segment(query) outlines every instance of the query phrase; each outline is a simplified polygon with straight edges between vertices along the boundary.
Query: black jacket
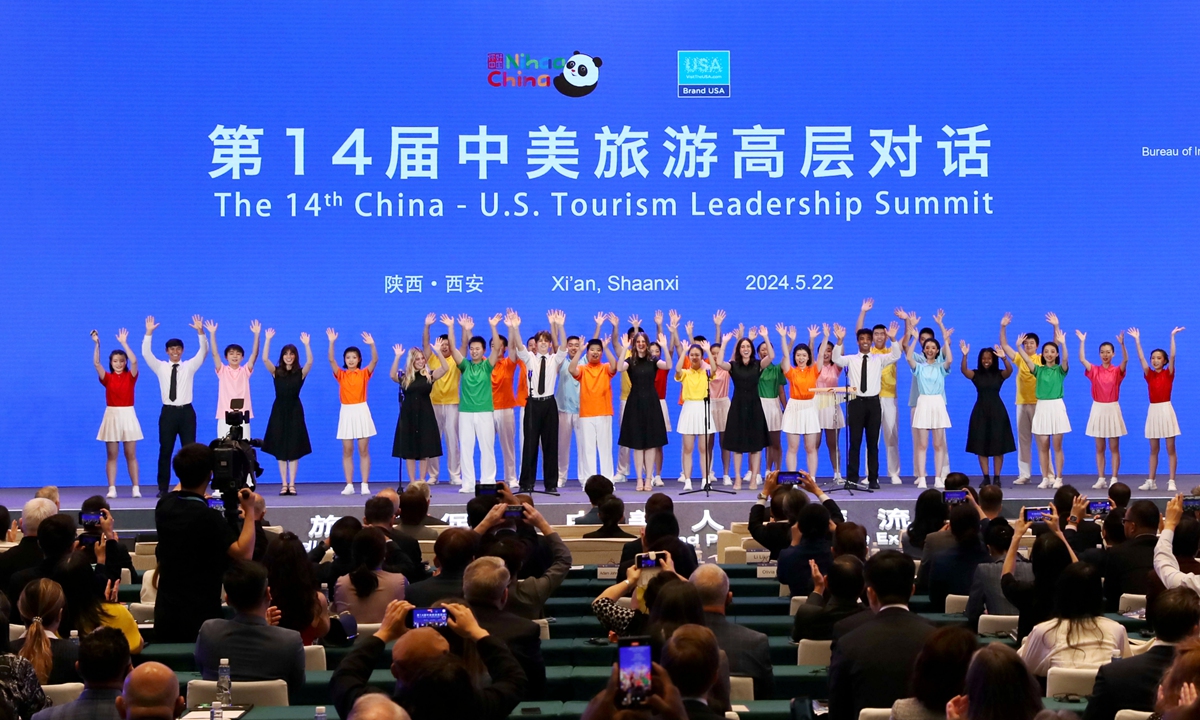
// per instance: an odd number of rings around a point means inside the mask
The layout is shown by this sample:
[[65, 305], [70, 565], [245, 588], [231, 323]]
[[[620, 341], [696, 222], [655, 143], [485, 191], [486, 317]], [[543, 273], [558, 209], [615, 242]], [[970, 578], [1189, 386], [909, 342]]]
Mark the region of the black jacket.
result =
[[865, 612], [869, 616], [869, 608], [857, 601], [852, 604], [843, 604], [833, 597], [826, 598], [814, 592], [808, 597], [807, 601], [798, 608], [794, 620], [792, 635], [792, 640], [797, 642], [803, 639], [816, 640], [832, 640], [834, 626], [842, 620]]
[[1104, 582], [1105, 612], [1117, 612], [1119, 608], [1119, 598], [1124, 593], [1146, 595], [1150, 587], [1149, 574], [1153, 572], [1153, 555], [1157, 537], [1151, 532], [1127, 540], [1106, 551], [1103, 557], [1102, 568]]
[[1100, 667], [1097, 674], [1092, 694], [1082, 720], [1113, 720], [1118, 712], [1124, 709], [1147, 712], [1154, 710], [1159, 683], [1175, 658], [1175, 646], [1155, 646], [1140, 655], [1113, 661]]
[[[687, 581], [698, 566], [694, 547], [680, 539], [676, 539], [674, 547], [668, 548], [677, 574]], [[637, 538], [624, 545], [622, 551], [618, 573], [618, 578], [624, 578], [627, 570], [632, 564], [636, 555], [644, 552], [641, 538]]]
[[730, 674], [753, 678], [755, 697], [766, 700], [774, 697], [774, 679], [768, 637], [764, 634], [730, 621], [724, 614], [705, 611], [706, 626], [715, 634], [719, 648], [725, 652], [729, 662]]
[[[791, 544], [791, 535], [790, 524], [786, 522], [769, 522], [766, 504], [755, 503], [750, 510], [748, 526], [751, 536], [760, 544], [769, 551], [771, 560], [777, 560], [780, 552]], [[833, 499], [828, 499], [822, 503], [830, 513], [831, 518], [837, 526], [845, 521], [842, 512]]]
[[865, 622], [855, 623], [857, 616], [843, 621], [839, 625], [856, 624], [855, 629], [840, 634], [835, 630], [829, 679], [830, 702], [829, 707], [829, 720], [857, 720], [862, 708], [890, 708], [895, 701], [909, 696], [908, 687], [911, 669], [928, 636], [935, 631], [934, 625], [919, 616], [901, 608], [889, 608], [881, 611]]
[[23, 537], [17, 545], [0, 554], [0, 590], [7, 590], [12, 576], [18, 572], [37, 566], [45, 558], [35, 537]]
[[[46, 684], [58, 684], [83, 682], [75, 667], [79, 652], [79, 646], [67, 639], [50, 639], [50, 646], [52, 662], [51, 670]], [[19, 653], [25, 643], [25, 639], [19, 639], [10, 642], [9, 647], [11, 653], [15, 655]]]
[[682, 702], [685, 709], [689, 720], [724, 720], [724, 715], [719, 713], [704, 702], [694, 699], [687, 699]]
[[545, 699], [546, 672], [540, 644], [540, 626], [532, 621], [509, 612], [492, 607], [472, 603], [470, 606], [481, 627], [488, 631], [490, 635], [507, 646], [520, 664], [527, 678], [527, 690], [523, 700], [535, 701]]
[[940, 552], [922, 563], [923, 568], [927, 563], [930, 567], [929, 576], [929, 594], [932, 606], [936, 612], [944, 612], [946, 596], [950, 594], [969, 596], [976, 568], [979, 564], [990, 562], [990, 556], [982, 546], [976, 545], [969, 547], [958, 545], [952, 549]]
[[409, 585], [405, 593], [405, 599], [416, 607], [429, 607], [434, 603], [445, 598], [463, 598], [463, 571], [458, 571], [434, 576], [420, 582]]
[[598, 529], [584, 534], [582, 538], [589, 539], [637, 539], [636, 536], [621, 530], [619, 526], [610, 527], [601, 525]]

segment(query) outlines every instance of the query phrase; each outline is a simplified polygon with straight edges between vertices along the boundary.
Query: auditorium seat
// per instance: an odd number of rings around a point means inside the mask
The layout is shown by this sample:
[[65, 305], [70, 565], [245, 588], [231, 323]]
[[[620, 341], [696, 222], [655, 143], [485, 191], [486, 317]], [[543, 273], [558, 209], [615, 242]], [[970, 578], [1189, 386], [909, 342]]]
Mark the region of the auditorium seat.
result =
[[890, 720], [891, 716], [891, 708], [880, 709], [874, 708], [863, 708], [858, 715], [858, 720]]
[[[288, 688], [285, 680], [270, 680], [268, 681], [235, 681], [231, 683], [231, 698], [233, 703], [241, 705], [250, 704], [257, 706], [288, 706]], [[188, 681], [186, 690], [187, 708], [193, 708], [212, 703], [216, 696], [217, 681], [193, 680]]]
[[156, 554], [157, 542], [137, 542], [135, 545], [135, 551], [131, 558], [135, 569], [141, 572], [157, 568], [157, 559]]
[[624, 539], [595, 539], [570, 538], [562, 540], [570, 550], [575, 564], [614, 564], [619, 562], [623, 547], [629, 541]]
[[305, 664], [305, 668], [306, 672], [315, 671], [325, 671], [327, 668], [327, 661], [325, 649], [322, 645], [304, 646]]
[[1052, 698], [1063, 695], [1074, 695], [1085, 697], [1091, 695], [1097, 673], [1097, 668], [1065, 668], [1053, 667], [1048, 670], [1046, 686], [1046, 697]]
[[799, 641], [797, 652], [797, 665], [806, 665], [811, 666], [830, 665], [832, 640], [812, 640], [804, 639]]
[[148, 604], [136, 602], [129, 604], [128, 608], [135, 621], [140, 623], [154, 622], [154, 616], [155, 608], [154, 604]]
[[742, 676], [730, 676], [730, 701], [735, 703], [755, 700], [753, 678]]
[[11, 642], [21, 638], [25, 631], [25, 626], [17, 624], [9, 624], [9, 641]]
[[1120, 613], [1132, 612], [1146, 609], [1147, 604], [1146, 595], [1141, 595], [1125, 593], [1120, 596], [1118, 611]]
[[1018, 626], [1019, 616], [1015, 615], [996, 615], [986, 614], [979, 617], [978, 629], [979, 635], [988, 635], [998, 633], [1006, 633], [1016, 630]]
[[70, 703], [76, 700], [84, 690], [84, 683], [62, 683], [64, 684], [43, 685], [42, 689], [45, 695], [51, 702], [53, 706], [58, 706]]
[[947, 614], [965, 614], [969, 597], [965, 595], [957, 595], [951, 594], [946, 596], [944, 611]]
[[[552, 525], [551, 528], [555, 532], [563, 539], [583, 539], [583, 535], [599, 529], [600, 525]], [[624, 524], [619, 526], [621, 530], [636, 537], [640, 534], [642, 527], [640, 526]]]
[[1115, 720], [1149, 720], [1153, 714], [1152, 712], [1131, 710], [1126, 709], [1118, 711], [1115, 717]]

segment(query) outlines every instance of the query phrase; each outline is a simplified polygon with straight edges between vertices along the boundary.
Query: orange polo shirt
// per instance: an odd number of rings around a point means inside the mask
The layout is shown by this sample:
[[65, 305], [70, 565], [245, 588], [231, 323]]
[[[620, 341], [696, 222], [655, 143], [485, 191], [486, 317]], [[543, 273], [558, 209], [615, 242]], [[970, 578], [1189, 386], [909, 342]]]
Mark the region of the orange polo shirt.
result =
[[517, 404], [513, 383], [517, 365], [512, 358], [507, 356], [499, 358], [492, 370], [492, 390], [494, 411], [514, 408]]
[[367, 384], [372, 374], [371, 370], [364, 368], [358, 368], [350, 370], [339, 369], [334, 371], [334, 376], [338, 380], [340, 401], [343, 404], [357, 404], [366, 402], [367, 396]]
[[580, 384], [579, 417], [613, 416], [613, 410], [611, 380], [613, 374], [610, 364], [603, 362], [578, 366], [580, 373], [579, 380]]

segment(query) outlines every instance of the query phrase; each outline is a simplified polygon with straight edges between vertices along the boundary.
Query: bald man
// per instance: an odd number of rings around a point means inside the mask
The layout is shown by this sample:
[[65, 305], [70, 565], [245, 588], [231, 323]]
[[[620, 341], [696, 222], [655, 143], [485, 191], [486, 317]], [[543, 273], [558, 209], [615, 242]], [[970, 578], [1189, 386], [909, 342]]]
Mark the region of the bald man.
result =
[[726, 618], [726, 610], [733, 597], [725, 571], [715, 564], [699, 565], [688, 580], [696, 588], [705, 612], [706, 625], [714, 634], [721, 650], [725, 651], [728, 657], [731, 674], [752, 677], [756, 698], [772, 698], [774, 690], [774, 679], [768, 639], [766, 635], [730, 621]]
[[159, 662], [145, 662], [138, 666], [126, 677], [122, 695], [116, 698], [115, 703], [118, 714], [125, 720], [172, 720], [182, 714], [186, 705], [185, 699], [179, 694], [179, 681], [174, 671]]
[[375, 692], [368, 692], [357, 699], [347, 719], [348, 720], [410, 720], [408, 713], [383, 693]]

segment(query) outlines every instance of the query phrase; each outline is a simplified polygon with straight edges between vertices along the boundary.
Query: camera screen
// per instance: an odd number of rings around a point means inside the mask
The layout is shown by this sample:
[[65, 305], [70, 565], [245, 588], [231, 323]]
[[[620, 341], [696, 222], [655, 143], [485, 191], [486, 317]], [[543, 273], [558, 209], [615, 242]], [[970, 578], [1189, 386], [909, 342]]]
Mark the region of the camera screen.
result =
[[637, 554], [637, 567], [644, 569], [657, 568], [659, 565], [658, 556], [654, 553]]
[[475, 488], [475, 497], [488, 496], [495, 496], [497, 493], [497, 484], [493, 483], [489, 483], [485, 484], [477, 484]]
[[504, 515], [504, 519], [521, 519], [524, 514], [524, 509], [523, 505], [510, 505], [505, 508]]
[[777, 483], [780, 485], [792, 485], [800, 483], [800, 473], [795, 471], [780, 471], [777, 475]]
[[944, 491], [943, 496], [944, 502], [949, 505], [954, 505], [966, 502], [968, 492], [965, 490], [956, 490], [954, 491]]
[[414, 608], [412, 611], [412, 624], [414, 628], [431, 627], [443, 627], [447, 626], [448, 611], [444, 608]]
[[1200, 511], [1200, 496], [1188, 496], [1183, 498], [1183, 509], [1186, 511]]
[[1099, 501], [1090, 501], [1088, 504], [1088, 513], [1092, 515], [1104, 515], [1111, 511], [1112, 507], [1111, 501], [1107, 500], [1103, 500]]
[[1026, 508], [1024, 519], [1029, 522], [1047, 521], [1051, 519], [1052, 516], [1050, 507], [1037, 507], [1033, 508]]
[[79, 516], [80, 524], [86, 527], [97, 525], [101, 522], [102, 516], [100, 513], [85, 513], [81, 512]]
[[622, 692], [621, 704], [626, 707], [644, 704], [651, 691], [651, 649], [648, 643], [642, 644], [623, 645], [619, 649], [619, 668], [620, 688]]
[[224, 504], [221, 498], [210, 497], [208, 500], [208, 506], [212, 509], [220, 510], [224, 511]]

